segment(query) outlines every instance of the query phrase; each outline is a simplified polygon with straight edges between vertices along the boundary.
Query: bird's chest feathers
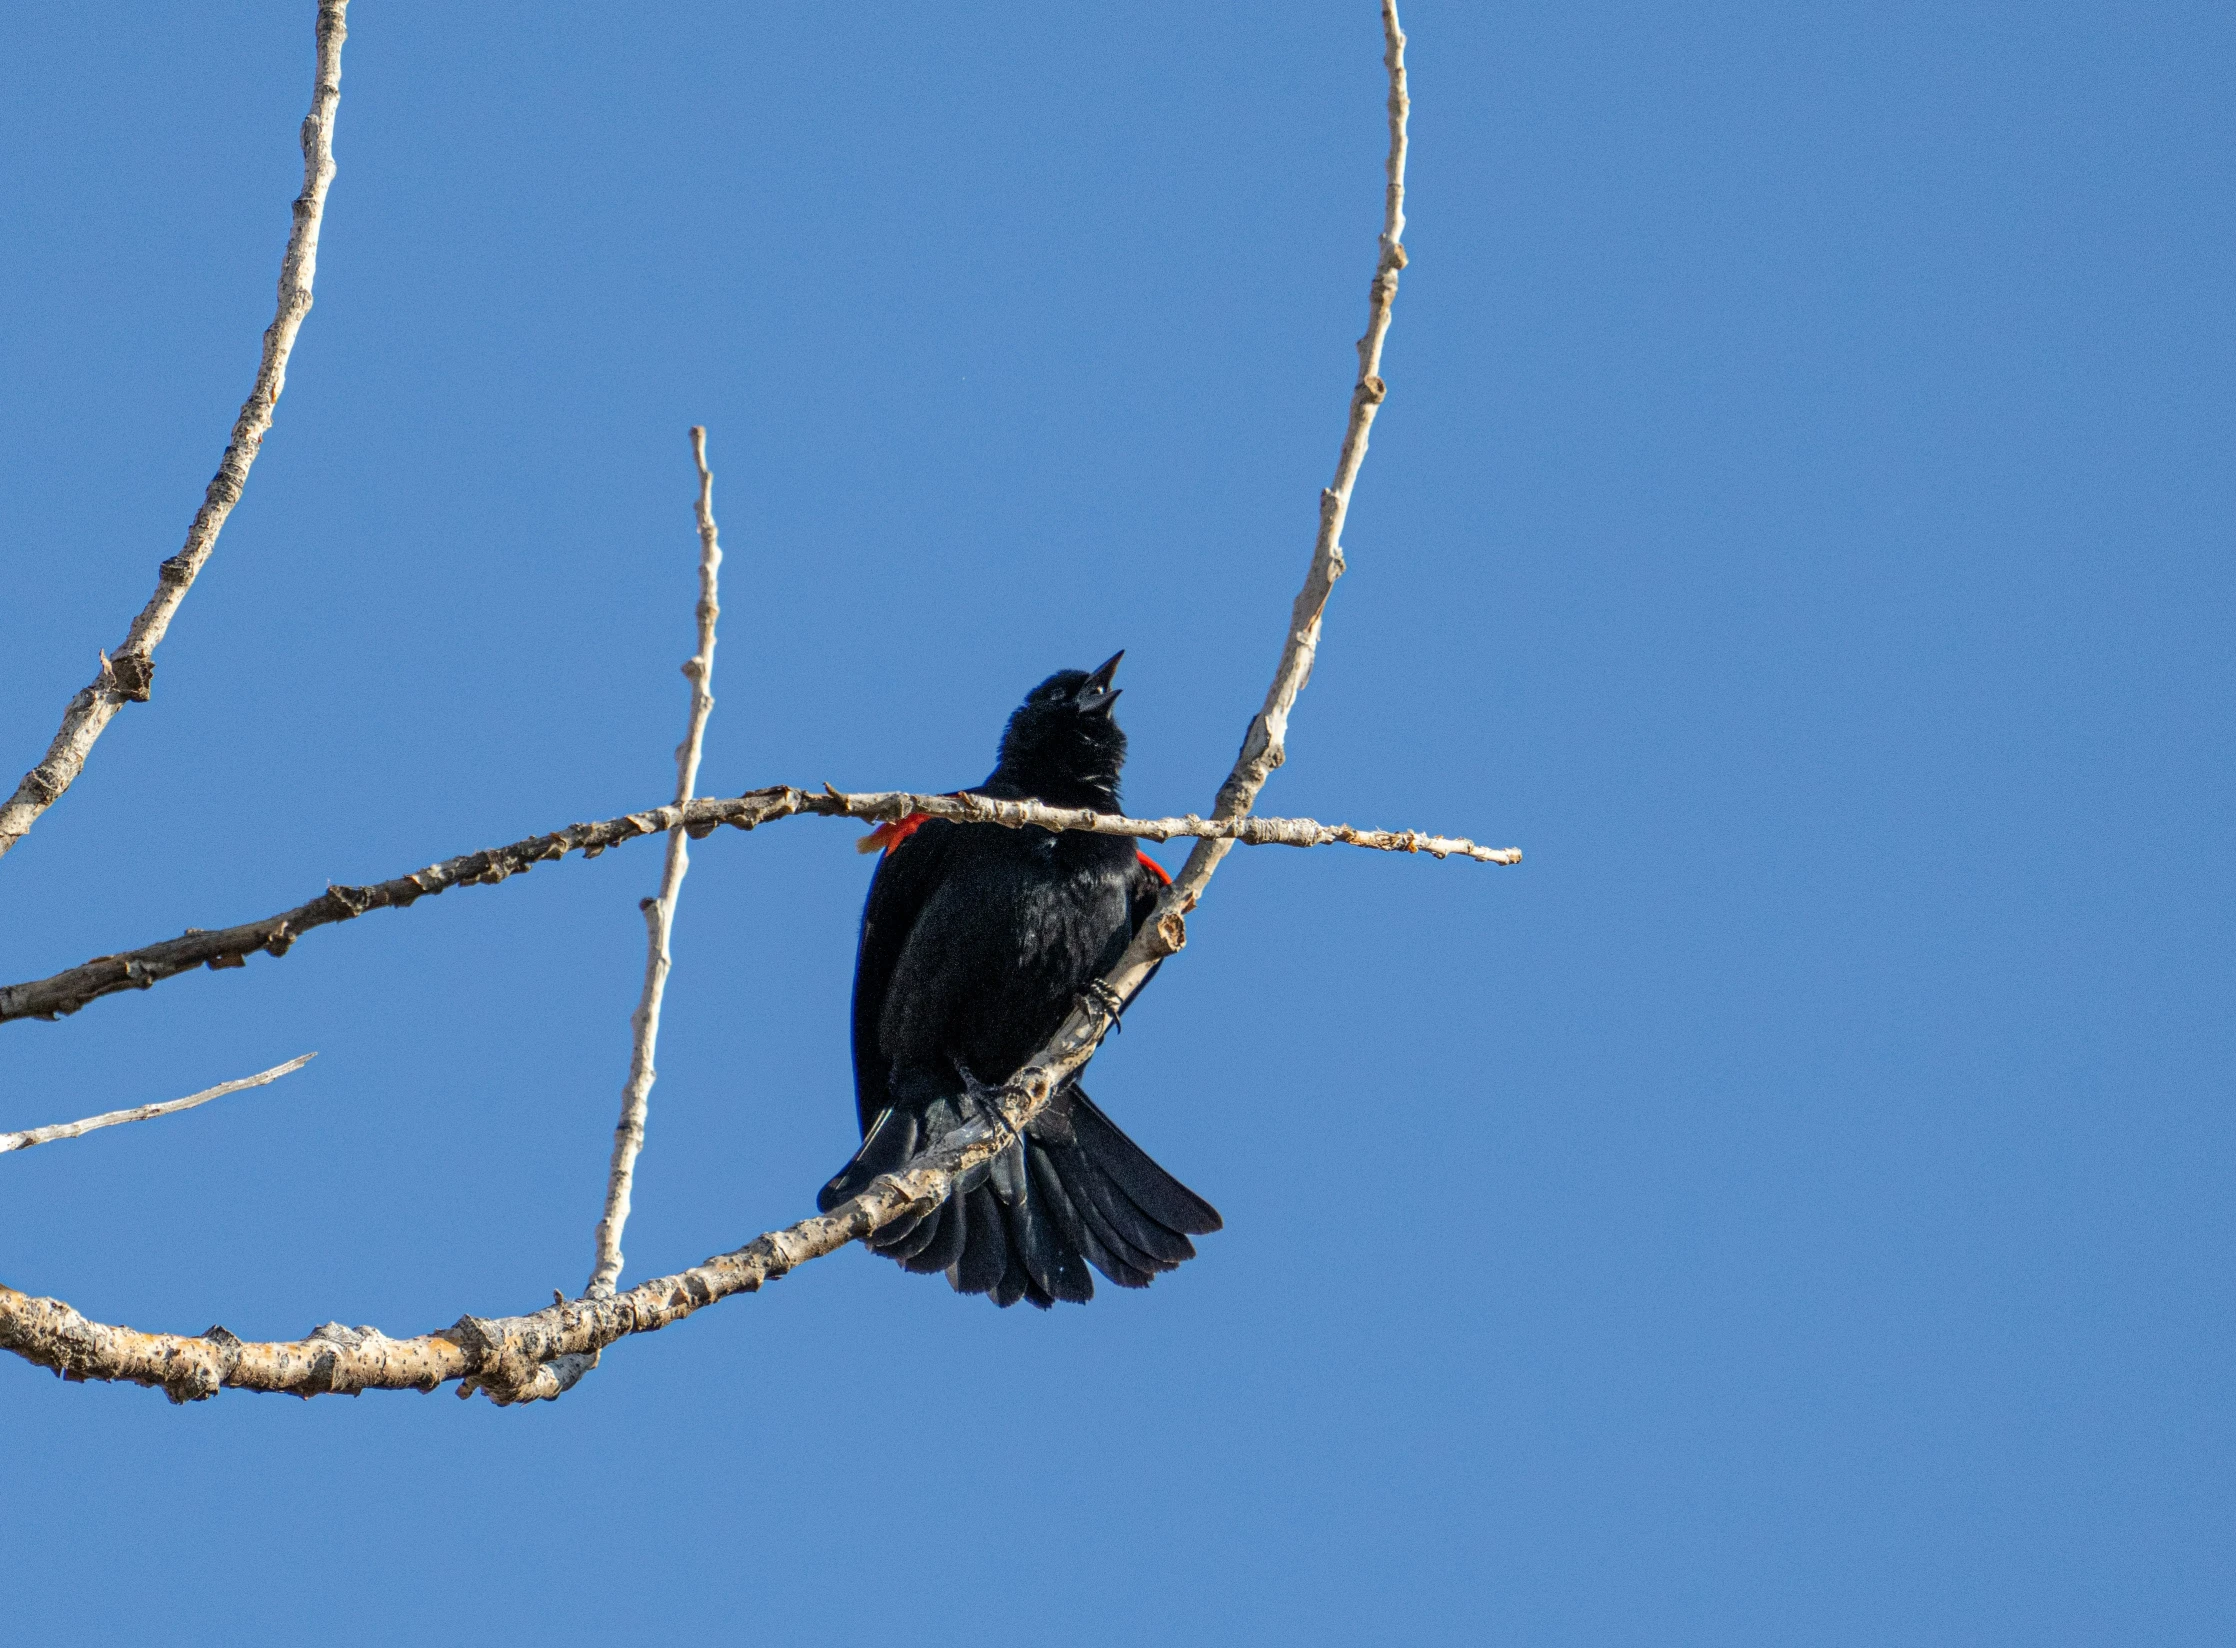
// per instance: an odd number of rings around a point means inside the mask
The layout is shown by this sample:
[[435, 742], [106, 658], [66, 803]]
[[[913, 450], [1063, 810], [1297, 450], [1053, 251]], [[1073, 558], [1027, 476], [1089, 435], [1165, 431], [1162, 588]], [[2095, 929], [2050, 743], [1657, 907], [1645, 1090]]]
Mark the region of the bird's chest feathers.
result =
[[927, 945], [944, 953], [910, 958], [943, 973], [957, 988], [999, 990], [1035, 983], [1070, 995], [1128, 923], [1124, 844], [1104, 838], [1026, 830], [989, 836], [949, 878], [910, 938], [911, 953]]
[[1029, 972], [1051, 967], [1071, 972], [1098, 957], [1113, 930], [1127, 922], [1127, 907], [1122, 877], [1112, 873], [1108, 853], [1077, 850], [1103, 846], [1100, 841], [1032, 832], [1003, 882], [990, 890], [1002, 909], [987, 912], [1006, 939], [1016, 964]]
[[1126, 873], [1131, 847], [1115, 839], [1023, 831], [1005, 840], [988, 831], [990, 839], [959, 857], [911, 929], [878, 1012], [880, 1051], [897, 1062], [940, 1062], [961, 1055], [988, 1080], [1002, 1077], [1059, 1021], [1077, 992], [1125, 941], [1129, 918]]

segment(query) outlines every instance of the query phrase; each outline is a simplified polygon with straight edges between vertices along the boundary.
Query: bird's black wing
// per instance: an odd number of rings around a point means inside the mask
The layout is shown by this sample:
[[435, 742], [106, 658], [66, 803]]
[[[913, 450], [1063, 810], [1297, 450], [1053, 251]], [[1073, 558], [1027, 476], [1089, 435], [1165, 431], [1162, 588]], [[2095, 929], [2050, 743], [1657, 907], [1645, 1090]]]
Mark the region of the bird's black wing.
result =
[[881, 858], [866, 901], [859, 938], [852, 1007], [854, 1063], [859, 1123], [864, 1136], [890, 1102], [890, 1068], [878, 1044], [878, 1028], [893, 974], [919, 916], [943, 878], [956, 837], [966, 827], [927, 817], [904, 831]]

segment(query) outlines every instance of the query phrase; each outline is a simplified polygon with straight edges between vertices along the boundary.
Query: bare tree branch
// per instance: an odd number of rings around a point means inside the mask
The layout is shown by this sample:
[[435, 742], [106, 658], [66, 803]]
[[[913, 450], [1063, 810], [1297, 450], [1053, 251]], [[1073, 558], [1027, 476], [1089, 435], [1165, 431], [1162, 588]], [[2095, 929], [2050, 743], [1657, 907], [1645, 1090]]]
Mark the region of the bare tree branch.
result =
[[111, 1126], [157, 1118], [188, 1110], [230, 1094], [269, 1083], [304, 1067], [317, 1054], [311, 1052], [252, 1076], [223, 1083], [183, 1098], [104, 1113], [79, 1121], [14, 1132], [0, 1132], [0, 1153], [27, 1149], [40, 1144], [76, 1137]]
[[[382, 1388], [432, 1389], [453, 1378], [501, 1403], [553, 1398], [566, 1388], [553, 1364], [590, 1356], [629, 1334], [658, 1330], [723, 1297], [752, 1290], [907, 1214], [943, 1201], [957, 1175], [995, 1156], [1084, 1063], [1152, 968], [1185, 944], [1184, 921], [1229, 845], [1250, 835], [1234, 829], [1190, 829], [1200, 842], [1163, 903], [1104, 981], [1110, 992], [1101, 1003], [1085, 997], [1048, 1044], [995, 1093], [1001, 1122], [973, 1121], [845, 1204], [679, 1273], [606, 1298], [558, 1301], [533, 1315], [496, 1319], [465, 1317], [439, 1333], [402, 1341], [330, 1323], [301, 1343], [245, 1344], [220, 1328], [194, 1339], [92, 1323], [66, 1304], [0, 1288], [0, 1346], [71, 1378], [121, 1379], [162, 1387], [175, 1402], [208, 1397], [224, 1386], [304, 1395]], [[1393, 0], [1384, 0], [1385, 61], [1390, 77], [1390, 187], [1368, 334], [1360, 345], [1361, 375], [1331, 503], [1324, 501], [1320, 537], [1265, 709], [1221, 794], [1221, 823], [1239, 823], [1278, 761], [1286, 717], [1308, 669], [1328, 591], [1341, 564], [1336, 538], [1382, 386], [1374, 375], [1399, 266], [1406, 103], [1401, 34]], [[847, 811], [806, 802], [873, 800], [783, 792], [793, 811]], [[888, 821], [906, 815], [889, 804], [933, 798], [876, 797]], [[632, 833], [674, 828], [680, 817]], [[1112, 833], [1151, 833], [1129, 825]]]
[[217, 1326], [198, 1336], [156, 1334], [91, 1321], [62, 1301], [30, 1296], [0, 1284], [0, 1347], [72, 1380], [115, 1380], [163, 1388], [174, 1402], [206, 1399], [224, 1387], [305, 1397], [380, 1389], [432, 1390], [450, 1380], [464, 1380], [461, 1396], [480, 1388], [500, 1403], [553, 1398], [564, 1388], [551, 1363], [590, 1356], [629, 1334], [659, 1330], [732, 1293], [747, 1292], [943, 1196], [953, 1175], [992, 1154], [1000, 1142], [991, 1134], [966, 1145], [959, 1136], [828, 1215], [817, 1215], [690, 1269], [605, 1298], [562, 1300], [532, 1315], [494, 1319], [465, 1316], [447, 1329], [404, 1340], [391, 1339], [372, 1328], [326, 1323], [300, 1342], [248, 1343]]
[[323, 209], [335, 169], [332, 151], [347, 0], [320, 0], [316, 30], [317, 54], [313, 101], [300, 134], [305, 163], [303, 189], [293, 205], [293, 224], [280, 272], [276, 315], [266, 332], [256, 381], [240, 412], [224, 455], [180, 552], [161, 564], [156, 592], [134, 620], [114, 656], [102, 653], [96, 679], [72, 698], [44, 760], [23, 777], [10, 800], [0, 806], [0, 856], [4, 856], [78, 777], [95, 742], [125, 702], [150, 699], [155, 651], [243, 491], [283, 387], [288, 357], [310, 307]]
[[[1375, 416], [1387, 392], [1379, 371], [1399, 277], [1408, 260], [1402, 243], [1409, 101], [1404, 60], [1404, 39], [1393, 0], [1383, 0], [1389, 141], [1384, 220], [1366, 330], [1357, 345], [1358, 372], [1332, 485], [1322, 492], [1315, 550], [1305, 583], [1296, 598], [1279, 662], [1262, 708], [1247, 731], [1240, 757], [1217, 797], [1213, 816], [1224, 819], [1247, 814], [1273, 771], [1284, 763], [1288, 717], [1313, 668], [1325, 606], [1346, 565], [1340, 538]], [[1180, 910], [1191, 908], [1214, 868], [1230, 849], [1229, 841], [1206, 837], [1192, 851], [1169, 899]]]
[[0, 987], [0, 1023], [27, 1018], [58, 1019], [107, 994], [143, 988], [199, 967], [238, 968], [252, 952], [283, 955], [303, 933], [381, 909], [400, 908], [455, 887], [490, 885], [577, 851], [590, 858], [627, 841], [680, 828], [699, 838], [724, 825], [743, 830], [802, 813], [892, 823], [917, 812], [967, 823], [1133, 836], [1158, 841], [1193, 838], [1249, 845], [1315, 846], [1337, 844], [1509, 865], [1521, 862], [1520, 848], [1483, 848], [1469, 840], [1410, 831], [1361, 830], [1304, 819], [1241, 817], [1208, 820], [1195, 816], [1144, 819], [968, 795], [935, 795], [906, 792], [815, 792], [779, 785], [732, 798], [704, 798], [568, 828], [452, 859], [408, 875], [365, 886], [332, 886], [317, 899], [261, 920], [217, 930], [191, 929], [178, 938], [96, 958], [46, 978]]
[[[585, 1291], [589, 1297], [611, 1296], [623, 1268], [621, 1240], [630, 1211], [634, 1164], [643, 1145], [649, 1095], [656, 1079], [655, 1056], [665, 982], [671, 966], [670, 941], [677, 900], [689, 863], [687, 830], [680, 826], [670, 829], [662, 884], [658, 896], [643, 905], [648, 937], [646, 969], [639, 1004], [632, 1017], [633, 1043], [631, 1066], [615, 1136], [604, 1212], [596, 1231], [594, 1267]], [[698, 649], [682, 670], [693, 686], [687, 733], [677, 752], [676, 805], [691, 802], [700, 764], [704, 733], [714, 702], [711, 689], [718, 614], [718, 575], [722, 557], [711, 501], [712, 478], [706, 461], [704, 428], [694, 426], [689, 433], [699, 480], [696, 514], [701, 547], [699, 599], [696, 608]]]

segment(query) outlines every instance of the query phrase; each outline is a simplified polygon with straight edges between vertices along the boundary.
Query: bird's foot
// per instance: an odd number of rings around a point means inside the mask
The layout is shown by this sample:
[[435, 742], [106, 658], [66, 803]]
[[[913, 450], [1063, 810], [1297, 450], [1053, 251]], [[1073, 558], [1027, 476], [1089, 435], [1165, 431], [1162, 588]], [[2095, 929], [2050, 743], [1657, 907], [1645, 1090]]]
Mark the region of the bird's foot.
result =
[[1001, 1089], [985, 1086], [958, 1060], [956, 1067], [965, 1084], [963, 1111], [966, 1116], [982, 1119], [989, 1123], [1003, 1142], [1004, 1149], [1018, 1142], [1018, 1137], [1001, 1104]]
[[1124, 998], [1104, 979], [1096, 978], [1088, 983], [1080, 993], [1078, 999], [1081, 1006], [1090, 1012], [1099, 1014], [1105, 1021], [1104, 1028], [1105, 1033], [1122, 1030], [1122, 1015], [1125, 1004]]

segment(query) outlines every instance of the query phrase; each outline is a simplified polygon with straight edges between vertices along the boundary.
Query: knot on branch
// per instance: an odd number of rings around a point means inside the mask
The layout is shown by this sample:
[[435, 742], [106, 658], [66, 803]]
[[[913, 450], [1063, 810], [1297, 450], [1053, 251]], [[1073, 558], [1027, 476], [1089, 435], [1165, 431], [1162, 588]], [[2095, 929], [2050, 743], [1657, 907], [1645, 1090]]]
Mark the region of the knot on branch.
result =
[[180, 1378], [164, 1383], [166, 1397], [174, 1404], [210, 1399], [235, 1375], [241, 1361], [243, 1341], [221, 1325], [213, 1324], [198, 1339], [208, 1349], [203, 1356], [182, 1361]]
[[460, 1382], [459, 1395], [461, 1399], [469, 1398], [477, 1388], [489, 1388], [492, 1400], [502, 1405], [510, 1399], [501, 1391], [512, 1383], [504, 1378], [505, 1370], [499, 1366], [504, 1350], [504, 1336], [496, 1323], [464, 1313], [440, 1335], [455, 1344], [470, 1358], [472, 1369]]
[[367, 887], [356, 887], [329, 883], [327, 897], [344, 912], [345, 919], [357, 917], [373, 907], [378, 900], [374, 889]]
[[214, 1346], [227, 1362], [229, 1372], [231, 1364], [237, 1363], [243, 1341], [220, 1324], [214, 1324], [199, 1337]]
[[151, 656], [143, 652], [127, 652], [105, 662], [108, 672], [113, 678], [113, 689], [126, 699], [137, 702], [147, 702], [151, 698], [154, 663]]
[[304, 1374], [293, 1392], [305, 1399], [318, 1394], [358, 1393], [336, 1380], [342, 1361], [338, 1350], [354, 1349], [363, 1342], [364, 1335], [338, 1322], [329, 1322], [316, 1327], [306, 1337], [304, 1344], [324, 1347], [315, 1350]]
[[173, 1353], [171, 1364], [161, 1381], [161, 1387], [168, 1401], [175, 1405], [207, 1400], [215, 1396], [232, 1368], [216, 1356]]
[[1360, 381], [1357, 390], [1357, 396], [1362, 402], [1372, 405], [1378, 405], [1385, 399], [1387, 391], [1386, 383], [1378, 376], [1369, 374]]
[[1047, 1069], [1035, 1064], [1017, 1072], [998, 1092], [1000, 1096], [999, 1108], [1005, 1121], [1013, 1129], [1019, 1125], [1019, 1118], [1044, 1106], [1054, 1092], [1055, 1080]]
[[597, 1351], [567, 1353], [561, 1335], [569, 1323], [565, 1312], [556, 1323], [547, 1311], [534, 1316], [494, 1320], [465, 1315], [439, 1334], [463, 1350], [473, 1366], [460, 1383], [459, 1395], [463, 1400], [480, 1390], [499, 1406], [556, 1398], [575, 1383], [597, 1360]]
[[33, 803], [43, 808], [59, 798], [64, 789], [43, 765], [32, 769], [25, 774], [19, 787]]

